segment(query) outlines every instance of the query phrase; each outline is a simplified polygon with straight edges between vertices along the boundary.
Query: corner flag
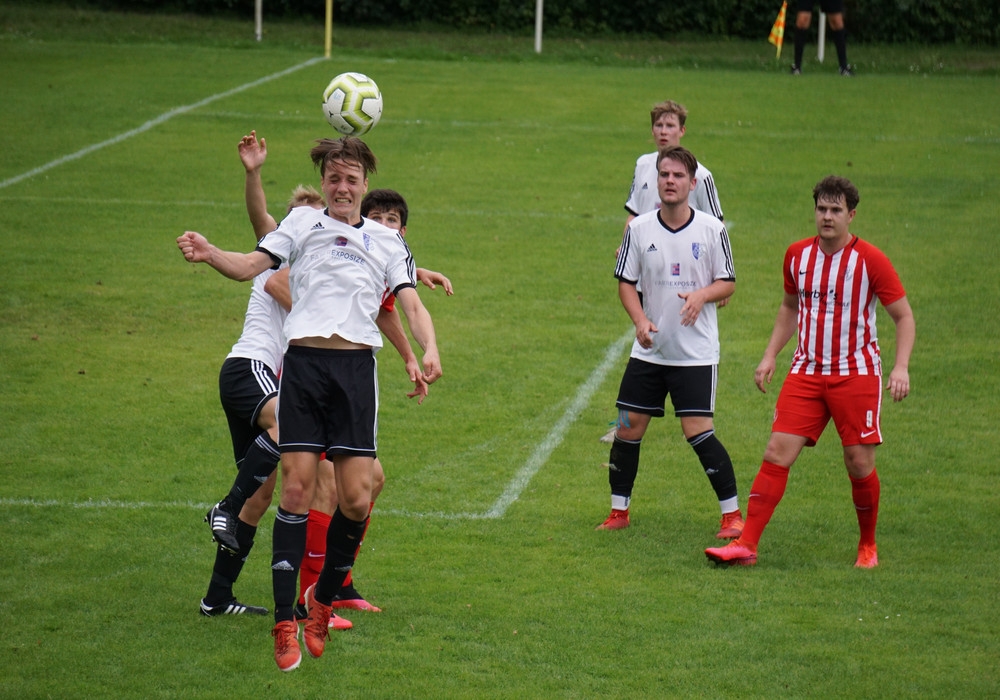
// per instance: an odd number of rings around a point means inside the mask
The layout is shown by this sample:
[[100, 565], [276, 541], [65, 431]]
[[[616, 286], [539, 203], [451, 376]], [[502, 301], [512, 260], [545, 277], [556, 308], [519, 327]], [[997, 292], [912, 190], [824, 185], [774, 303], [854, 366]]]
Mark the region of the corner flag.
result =
[[785, 0], [773, 25], [768, 38], [768, 42], [776, 46], [777, 50], [776, 59], [780, 59], [784, 33], [787, 5], [787, 0]]

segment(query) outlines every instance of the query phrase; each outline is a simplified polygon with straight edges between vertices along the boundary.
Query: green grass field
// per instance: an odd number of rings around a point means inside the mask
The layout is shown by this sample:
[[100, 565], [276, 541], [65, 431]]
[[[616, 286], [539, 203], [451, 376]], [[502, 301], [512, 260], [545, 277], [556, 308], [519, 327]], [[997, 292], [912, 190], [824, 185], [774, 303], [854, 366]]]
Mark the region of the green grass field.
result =
[[[0, 476], [0, 629], [0, 697], [318, 697], [333, 694], [368, 698], [995, 697], [1000, 693], [1000, 552], [990, 528], [1000, 511], [998, 412], [1000, 97], [996, 52], [852, 46], [860, 77], [841, 80], [830, 62], [790, 79], [762, 36], [760, 45], [551, 42], [552, 52], [536, 58], [529, 39], [375, 32], [338, 35], [329, 61], [316, 28], [277, 25], [259, 46], [247, 24], [65, 12], [57, 17], [17, 5], [0, 9], [1, 100], [0, 221], [4, 244], [0, 293]], [[382, 353], [380, 454], [389, 477], [355, 570], [357, 585], [385, 613], [348, 615], [355, 629], [332, 637], [325, 656], [286, 676], [273, 665], [270, 618], [205, 619], [197, 614], [214, 555], [203, 513], [233, 478], [228, 433], [217, 395], [218, 367], [239, 334], [249, 288], [184, 262], [173, 241], [186, 229], [200, 230], [225, 249], [251, 249], [236, 142], [253, 128], [269, 142], [264, 184], [275, 216], [295, 184], [318, 182], [306, 153], [313, 139], [331, 134], [319, 111], [320, 92], [343, 69], [375, 77], [386, 97], [383, 121], [366, 139], [381, 160], [370, 186], [398, 188], [410, 202], [409, 242], [419, 264], [448, 274], [456, 296], [420, 290], [437, 328], [445, 374], [422, 407], [406, 400], [400, 361]], [[918, 321], [910, 399], [884, 408], [879, 569], [854, 570], [857, 524], [834, 430], [799, 460], [752, 569], [716, 569], [703, 556], [719, 519], [714, 497], [674, 418], [655, 422], [645, 440], [629, 531], [595, 533], [608, 508], [607, 449], [597, 441], [611, 420], [630, 327], [611, 272], [635, 156], [650, 150], [648, 107], [668, 96], [689, 106], [687, 146], [715, 173], [739, 274], [736, 296], [720, 318], [723, 348], [716, 428], [736, 463], [743, 503], [760, 462], [778, 386], [761, 396], [751, 381], [780, 300], [780, 263], [786, 245], [813, 232], [811, 187], [829, 172], [850, 176], [862, 192], [853, 230], [888, 253], [903, 278]], [[268, 516], [237, 588], [243, 601], [271, 606]], [[892, 323], [881, 314], [882, 351], [893, 357]], [[694, 66], [690, 53], [714, 57]]]

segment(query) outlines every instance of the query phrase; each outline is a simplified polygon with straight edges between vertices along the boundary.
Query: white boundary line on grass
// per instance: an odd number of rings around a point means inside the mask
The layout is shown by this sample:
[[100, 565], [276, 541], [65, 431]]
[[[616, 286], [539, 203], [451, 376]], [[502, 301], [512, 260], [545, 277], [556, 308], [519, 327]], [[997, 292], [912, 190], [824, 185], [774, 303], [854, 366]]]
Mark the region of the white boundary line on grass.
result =
[[[448, 520], [477, 519], [498, 519], [504, 516], [507, 510], [520, 496], [535, 475], [548, 460], [554, 450], [560, 445], [569, 429], [587, 405], [610, 371], [618, 361], [623, 345], [634, 337], [634, 331], [630, 328], [627, 333], [609, 345], [602, 360], [579, 388], [571, 403], [508, 484], [491, 508], [481, 513], [415, 512], [396, 509], [379, 509], [379, 513], [414, 518], [436, 518]], [[212, 504], [187, 501], [161, 502], [131, 502], [107, 499], [67, 502], [51, 499], [22, 499], [0, 498], [0, 506], [90, 508], [108, 508], [126, 510], [161, 508], [189, 508], [199, 510], [208, 509]]]
[[19, 175], [0, 181], [0, 190], [69, 162], [79, 159], [105, 147], [117, 144], [132, 137], [145, 132], [173, 118], [217, 101], [290, 74], [321, 61], [328, 60], [323, 57], [316, 57], [305, 62], [221, 93], [213, 95], [195, 103], [170, 110], [134, 129], [127, 131], [102, 142], [88, 146], [76, 152], [57, 159]]

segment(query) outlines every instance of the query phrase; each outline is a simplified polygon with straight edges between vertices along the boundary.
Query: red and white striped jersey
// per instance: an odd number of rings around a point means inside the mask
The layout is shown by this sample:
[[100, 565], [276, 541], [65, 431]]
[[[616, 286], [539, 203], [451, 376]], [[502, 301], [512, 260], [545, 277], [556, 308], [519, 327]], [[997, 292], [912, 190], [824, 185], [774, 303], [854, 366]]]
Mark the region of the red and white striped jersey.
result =
[[876, 247], [852, 235], [850, 243], [834, 255], [827, 255], [820, 249], [818, 236], [798, 242], [788, 247], [784, 262], [784, 291], [798, 296], [798, 342], [792, 361], [791, 373], [834, 375], [882, 375], [876, 325], [876, 300], [886, 306], [904, 297], [905, 292], [899, 277], [888, 258]]

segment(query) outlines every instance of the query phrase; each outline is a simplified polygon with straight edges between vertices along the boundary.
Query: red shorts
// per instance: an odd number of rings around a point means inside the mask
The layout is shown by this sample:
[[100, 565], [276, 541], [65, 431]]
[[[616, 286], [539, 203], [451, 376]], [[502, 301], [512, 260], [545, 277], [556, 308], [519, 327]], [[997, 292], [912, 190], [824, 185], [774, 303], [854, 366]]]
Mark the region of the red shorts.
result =
[[773, 431], [805, 437], [809, 446], [815, 445], [832, 417], [843, 446], [865, 444], [881, 444], [880, 415], [882, 394], [881, 377], [872, 375], [827, 376], [821, 375], [789, 374], [785, 379], [777, 401], [772, 427]]

